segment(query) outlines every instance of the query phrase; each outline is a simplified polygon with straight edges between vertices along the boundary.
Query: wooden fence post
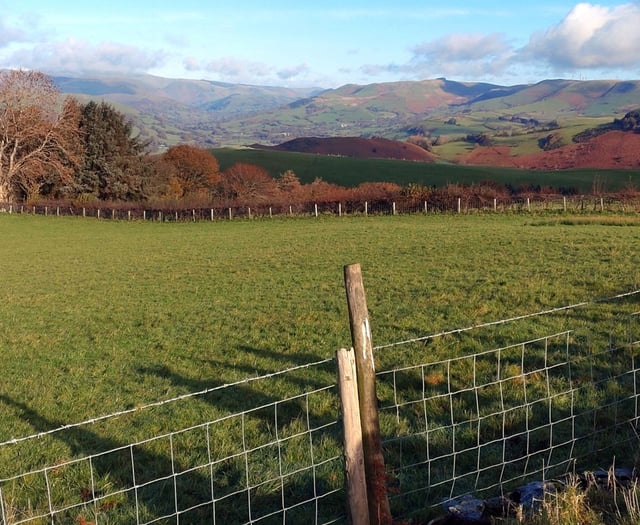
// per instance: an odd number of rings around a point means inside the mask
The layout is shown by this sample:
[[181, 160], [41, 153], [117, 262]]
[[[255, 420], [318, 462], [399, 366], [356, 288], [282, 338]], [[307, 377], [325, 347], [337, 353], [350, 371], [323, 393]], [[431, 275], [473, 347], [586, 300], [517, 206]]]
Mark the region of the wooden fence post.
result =
[[346, 484], [349, 512], [352, 525], [369, 525], [369, 514], [367, 498], [367, 491], [359, 405], [358, 404], [357, 377], [355, 355], [353, 348], [349, 350], [343, 348], [337, 351], [338, 381], [341, 402], [344, 433], [344, 454], [346, 478]]
[[348, 306], [352, 341], [355, 354], [361, 422], [362, 428], [369, 514], [371, 524], [380, 525], [390, 525], [392, 521], [387, 491], [387, 480], [382, 449], [377, 403], [375, 370], [371, 332], [360, 264], [353, 264], [344, 267], [344, 277]]

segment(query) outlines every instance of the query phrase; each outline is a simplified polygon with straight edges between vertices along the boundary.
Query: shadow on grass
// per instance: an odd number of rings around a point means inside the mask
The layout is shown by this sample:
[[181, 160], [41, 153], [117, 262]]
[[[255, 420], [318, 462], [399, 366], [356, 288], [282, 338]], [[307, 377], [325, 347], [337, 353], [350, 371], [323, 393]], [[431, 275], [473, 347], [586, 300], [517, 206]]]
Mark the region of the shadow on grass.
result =
[[[195, 524], [214, 521], [222, 523], [243, 523], [258, 519], [263, 523], [299, 523], [319, 512], [331, 521], [343, 513], [341, 453], [335, 446], [337, 440], [337, 414], [331, 412], [335, 405], [323, 406], [320, 416], [303, 395], [287, 402], [286, 394], [310, 387], [321, 387], [320, 381], [302, 376], [289, 377], [271, 393], [252, 383], [240, 383], [226, 389], [224, 381], [205, 381], [186, 378], [164, 366], [138, 369], [139, 374], [150, 374], [167, 379], [182, 390], [197, 392], [215, 388], [200, 399], [218, 413], [229, 414], [209, 423], [164, 434], [132, 444], [120, 438], [107, 438], [87, 426], [68, 428], [54, 434], [50, 441], [52, 453], [46, 456], [50, 467], [0, 483], [2, 509], [9, 515], [23, 517], [39, 516], [63, 522], [79, 522], [83, 519], [120, 524], [153, 522]], [[1, 394], [0, 401], [11, 407], [39, 433], [64, 427], [64, 422], [45, 417], [30, 406]], [[334, 422], [330, 429], [314, 430]]]

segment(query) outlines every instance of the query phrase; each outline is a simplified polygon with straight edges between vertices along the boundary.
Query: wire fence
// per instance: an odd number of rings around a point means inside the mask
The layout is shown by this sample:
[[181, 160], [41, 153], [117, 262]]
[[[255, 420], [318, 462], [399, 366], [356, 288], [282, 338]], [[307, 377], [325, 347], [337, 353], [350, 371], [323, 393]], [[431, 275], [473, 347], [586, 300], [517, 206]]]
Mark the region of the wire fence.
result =
[[[250, 385], [258, 389], [257, 383], [287, 376], [301, 370], [316, 375], [333, 360], [316, 363], [192, 394], [71, 425], [62, 426], [1, 444], [3, 461], [20, 458], [33, 447], [49, 447], [50, 442], [65, 442], [76, 457], [72, 459], [56, 458], [42, 467], [0, 479], [0, 523], [7, 525], [51, 523], [107, 524], [200, 523], [236, 524], [243, 523], [344, 523], [344, 497], [338, 424], [338, 403], [334, 381], [324, 386], [250, 408], [172, 432], [162, 433], [147, 439], [120, 445], [100, 431], [99, 424], [117, 419], [128, 425], [127, 416], [159, 417], [152, 411], [158, 407], [193, 400], [211, 403], [223, 396], [236, 397], [243, 394], [236, 387]], [[23, 416], [37, 424], [38, 415], [23, 408]]]
[[[37, 524], [200, 524], [348, 523], [341, 422], [334, 358], [329, 359], [184, 395], [73, 424], [54, 424], [23, 404], [3, 397], [0, 402], [9, 403], [39, 431], [32, 435], [0, 442], [0, 525]], [[390, 498], [394, 517], [407, 520], [432, 515], [444, 499], [470, 493], [498, 493], [531, 478], [544, 479], [581, 468], [605, 466], [637, 445], [640, 323], [636, 291], [611, 298], [587, 302], [374, 347], [378, 368], [376, 375], [385, 462], [391, 486]], [[158, 418], [160, 429], [170, 414], [158, 412], [167, 409], [200, 412], [226, 405], [224, 398], [246, 399], [244, 410], [228, 411], [192, 425], [128, 443], [109, 434], [107, 428], [135, 426], [135, 418]], [[274, 399], [250, 396], [254, 392], [279, 391], [281, 380], [298, 386], [299, 392]]]
[[136, 220], [162, 222], [193, 222], [240, 219], [313, 216], [384, 215], [446, 213], [460, 213], [493, 212], [497, 213], [568, 212], [630, 213], [640, 212], [640, 197], [620, 195], [589, 196], [535, 195], [530, 197], [496, 198], [452, 195], [430, 200], [413, 199], [364, 201], [335, 201], [312, 203], [283, 203], [248, 205], [233, 203], [213, 206], [185, 207], [176, 204], [152, 205], [143, 206], [139, 203], [123, 203], [93, 202], [82, 204], [43, 202], [35, 204], [13, 203], [0, 203], [0, 212], [32, 215], [89, 217], [108, 220]]
[[[424, 356], [426, 352], [454, 356], [427, 362], [419, 358], [414, 363], [377, 371], [378, 397], [386, 465], [396, 489], [390, 496], [394, 516], [412, 516], [417, 509], [436, 509], [444, 502], [470, 494], [488, 497], [501, 495], [531, 480], [542, 481], [592, 468], [607, 468], [616, 463], [634, 467], [638, 442], [640, 369], [640, 313], [635, 311], [638, 291], [618, 296], [613, 300], [589, 302], [467, 328], [447, 331], [435, 335], [377, 347], [378, 354], [389, 352], [388, 362], [402, 360], [404, 356]], [[516, 324], [518, 333], [543, 333], [538, 337], [488, 350], [475, 351], [478, 339], [509, 340]], [[570, 326], [574, 328], [554, 333], [545, 332], [552, 326]], [[445, 351], [429, 348], [439, 344]]]

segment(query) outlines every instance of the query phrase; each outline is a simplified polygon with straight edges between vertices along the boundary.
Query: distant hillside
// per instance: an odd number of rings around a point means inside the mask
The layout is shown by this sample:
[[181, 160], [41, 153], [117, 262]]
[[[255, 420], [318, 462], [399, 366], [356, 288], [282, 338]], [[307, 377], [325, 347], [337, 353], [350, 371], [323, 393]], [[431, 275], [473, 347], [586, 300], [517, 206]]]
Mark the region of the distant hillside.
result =
[[304, 153], [361, 158], [374, 158], [403, 160], [427, 162], [434, 162], [435, 156], [423, 148], [413, 144], [381, 138], [341, 137], [320, 138], [312, 137], [306, 137], [292, 140], [276, 146], [263, 146], [255, 143], [252, 147], [258, 149], [268, 149]]
[[143, 135], [151, 140], [157, 148], [178, 143], [191, 142], [214, 145], [228, 142], [222, 129], [218, 124], [230, 119], [235, 119], [281, 107], [293, 102], [319, 93], [321, 88], [291, 88], [224, 83], [201, 80], [170, 79], [148, 75], [110, 76], [105, 75], [90, 77], [52, 77], [62, 93], [75, 96], [82, 100], [95, 99], [108, 101], [133, 119]]
[[[288, 140], [307, 137], [375, 137], [403, 141], [412, 136], [429, 143], [438, 159], [449, 162], [470, 161], [470, 152], [481, 144], [508, 149], [510, 158], [538, 154], [544, 148], [569, 146], [574, 136], [612, 121], [637, 108], [640, 97], [640, 81], [599, 80], [595, 81], [547, 80], [531, 85], [502, 86], [488, 83], [457, 82], [444, 79], [383, 83], [364, 85], [349, 84], [336, 89], [296, 89], [229, 84], [199, 80], [179, 80], [140, 75], [136, 76], [79, 78], [63, 77], [54, 78], [62, 91], [84, 99], [106, 99], [132, 118], [142, 136], [151, 140], [154, 149], [159, 150], [174, 144], [188, 142], [211, 147], [234, 146], [258, 143], [268, 146], [278, 145]], [[553, 132], [552, 143], [544, 141]]]

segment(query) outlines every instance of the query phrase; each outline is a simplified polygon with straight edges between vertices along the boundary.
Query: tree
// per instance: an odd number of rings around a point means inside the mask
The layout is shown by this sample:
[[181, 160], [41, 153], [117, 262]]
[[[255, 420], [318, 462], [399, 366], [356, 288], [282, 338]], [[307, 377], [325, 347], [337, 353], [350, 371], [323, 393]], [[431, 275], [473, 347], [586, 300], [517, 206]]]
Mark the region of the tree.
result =
[[68, 98], [62, 101], [56, 86], [47, 75], [35, 71], [9, 70], [0, 72], [0, 202], [19, 197], [30, 199], [36, 197], [43, 185], [49, 183], [64, 183], [71, 180], [73, 171], [81, 158], [82, 146], [78, 133], [79, 105], [72, 99]]
[[82, 108], [80, 127], [84, 144], [84, 156], [82, 164], [75, 174], [73, 192], [77, 195], [92, 195], [103, 200], [142, 200], [145, 196], [144, 189], [145, 179], [151, 175], [152, 163], [147, 162], [145, 152], [147, 145], [134, 135], [132, 123], [112, 106], [105, 102], [98, 103], [91, 101]]
[[255, 205], [266, 202], [276, 194], [277, 190], [277, 183], [268, 173], [265, 169], [251, 164], [243, 163], [237, 163], [232, 166], [223, 172], [222, 185], [225, 196], [235, 200], [240, 204], [245, 205]]
[[163, 156], [163, 160], [174, 168], [173, 176], [175, 181], [169, 185], [175, 188], [176, 181], [182, 189], [182, 195], [191, 195], [205, 192], [211, 194], [220, 182], [221, 178], [219, 164], [215, 156], [205, 149], [188, 145], [179, 145], [170, 148]]

